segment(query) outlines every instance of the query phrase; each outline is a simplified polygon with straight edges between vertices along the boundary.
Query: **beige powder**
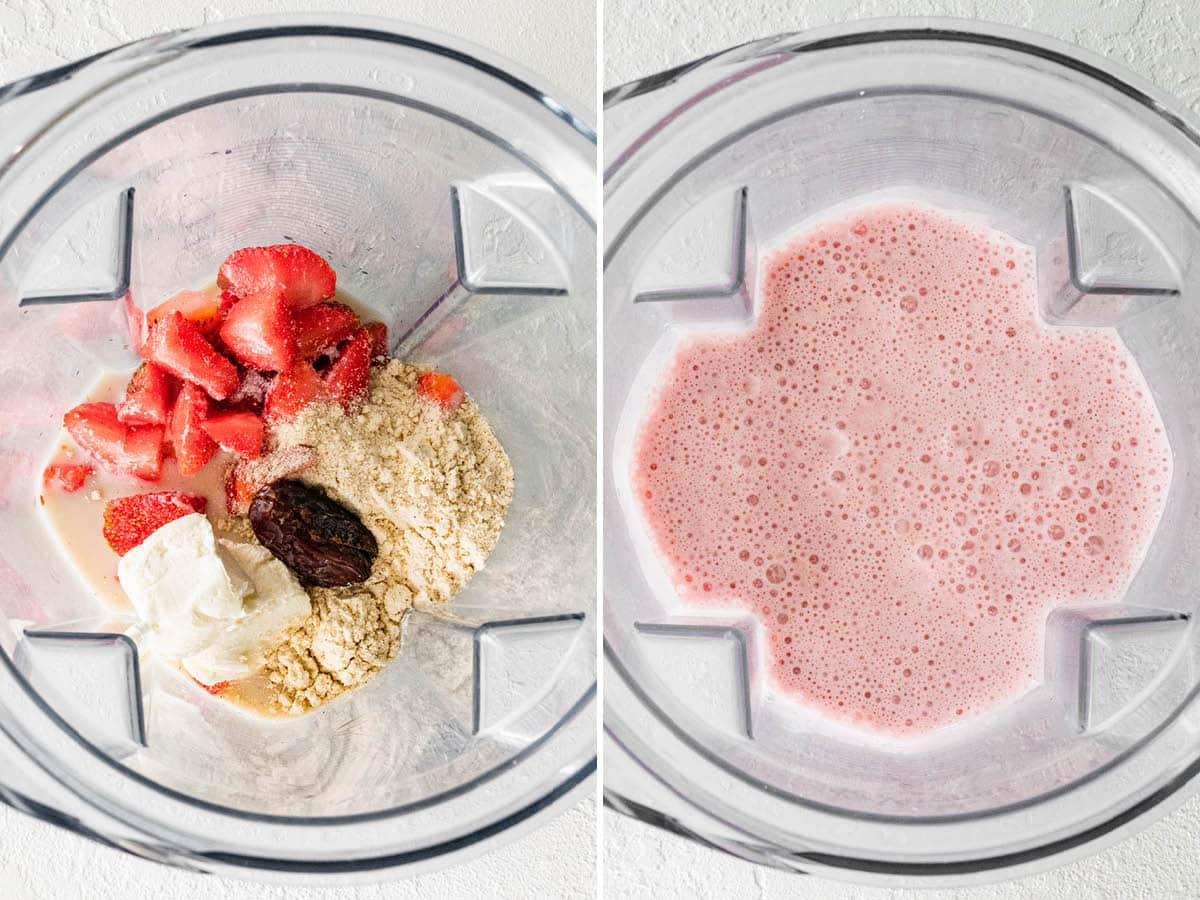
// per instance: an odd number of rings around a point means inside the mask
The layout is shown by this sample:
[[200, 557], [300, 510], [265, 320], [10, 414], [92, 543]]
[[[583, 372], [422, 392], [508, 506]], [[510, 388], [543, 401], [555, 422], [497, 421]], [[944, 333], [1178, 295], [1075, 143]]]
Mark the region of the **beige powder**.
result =
[[475, 404], [469, 398], [449, 414], [415, 392], [420, 369], [392, 360], [371, 370], [369, 398], [360, 413], [347, 415], [335, 404], [310, 405], [294, 422], [272, 429], [272, 448], [305, 446], [317, 449], [319, 462], [294, 477], [319, 486], [360, 517], [378, 540], [379, 552], [367, 582], [346, 588], [309, 588], [313, 613], [268, 659], [264, 672], [273, 690], [273, 702], [282, 712], [304, 712], [367, 680], [395, 655], [399, 647], [401, 615], [415, 602], [447, 603], [483, 564], [497, 541], [512, 494], [513, 474], [508, 458]]

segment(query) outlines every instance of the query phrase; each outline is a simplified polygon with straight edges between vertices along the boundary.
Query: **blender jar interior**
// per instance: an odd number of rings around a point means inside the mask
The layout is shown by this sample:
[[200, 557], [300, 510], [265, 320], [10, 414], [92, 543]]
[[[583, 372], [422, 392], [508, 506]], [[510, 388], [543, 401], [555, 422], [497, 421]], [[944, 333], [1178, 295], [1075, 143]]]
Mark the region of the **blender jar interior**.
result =
[[[332, 20], [304, 26], [275, 21], [162, 37], [79, 67], [68, 77], [12, 87], [8, 113], [30, 136], [0, 168], [0, 352], [7, 389], [0, 400], [0, 571], [4, 573], [0, 643], [15, 699], [4, 715], [20, 721], [31, 747], [112, 810], [141, 797], [146, 818], [193, 821], [191, 843], [265, 856], [352, 857], [429, 847], [548, 800], [585, 777], [595, 759], [588, 723], [594, 689], [594, 222], [590, 188], [592, 137], [586, 126], [516, 76], [434, 36], [401, 35], [378, 23]], [[263, 720], [203, 694], [176, 672], [140, 660], [123, 621], [89, 595], [37, 513], [40, 474], [66, 411], [104, 374], [135, 367], [124, 307], [150, 308], [176, 291], [210, 282], [222, 258], [236, 247], [293, 241], [312, 247], [336, 268], [340, 289], [373, 308], [387, 324], [395, 357], [451, 372], [481, 407], [514, 465], [515, 493], [500, 542], [485, 567], [449, 606], [414, 609], [404, 617], [400, 655], [368, 684], [301, 718]], [[345, 845], [283, 846], [255, 824], [328, 825], [403, 817], [409, 829], [355, 830]]]
[[[1183, 736], [1195, 728], [1198, 486], [1194, 468], [1200, 412], [1193, 393], [1199, 315], [1194, 300], [1200, 232], [1195, 133], [1112, 85], [1114, 78], [1056, 51], [946, 26], [766, 40], [613, 93], [615, 132], [606, 178], [605, 636], [612, 694], [605, 721], [618, 743], [687, 801], [743, 835], [748, 854], [792, 852], [846, 870], [894, 871], [997, 856], [982, 868], [1000, 867], [1002, 853], [1038, 847], [1096, 825], [1178, 772]], [[683, 332], [744, 326], [754, 316], [758, 251], [829, 209], [881, 197], [914, 199], [979, 218], [1036, 249], [1041, 315], [1053, 325], [1113, 327], [1142, 367], [1167, 430], [1176, 465], [1167, 505], [1148, 553], [1120, 606], [1060, 607], [1046, 622], [1046, 675], [1031, 693], [971, 721], [920, 739], [886, 741], [832, 725], [779, 694], [769, 680], [758, 623], [749, 613], [682, 607], [671, 589], [630, 490], [632, 446], [658, 374]]]

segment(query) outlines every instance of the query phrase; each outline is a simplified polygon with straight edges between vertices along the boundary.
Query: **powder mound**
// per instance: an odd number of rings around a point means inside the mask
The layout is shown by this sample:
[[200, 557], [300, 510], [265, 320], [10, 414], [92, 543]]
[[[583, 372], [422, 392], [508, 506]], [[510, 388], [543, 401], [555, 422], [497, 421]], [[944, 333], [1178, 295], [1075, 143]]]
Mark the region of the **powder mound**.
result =
[[369, 396], [361, 411], [348, 416], [337, 404], [313, 404], [291, 422], [274, 427], [270, 438], [275, 450], [310, 446], [318, 452], [318, 461], [295, 477], [325, 489], [330, 496], [357, 514], [377, 539], [380, 550], [366, 582], [345, 588], [310, 588], [314, 611], [269, 658], [264, 672], [273, 689], [275, 703], [282, 711], [301, 713], [365, 682], [395, 656], [399, 648], [401, 615], [415, 603], [447, 603], [484, 564], [500, 534], [513, 489], [513, 473], [509, 459], [474, 402], [469, 398], [450, 414], [418, 395], [415, 383], [424, 370], [393, 360], [371, 370]]

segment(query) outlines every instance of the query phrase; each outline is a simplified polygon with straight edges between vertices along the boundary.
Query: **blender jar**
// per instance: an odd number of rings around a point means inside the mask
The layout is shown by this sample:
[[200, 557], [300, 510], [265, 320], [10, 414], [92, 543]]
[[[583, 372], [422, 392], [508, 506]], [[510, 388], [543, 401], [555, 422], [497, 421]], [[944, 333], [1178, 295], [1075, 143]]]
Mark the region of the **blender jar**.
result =
[[[201, 870], [293, 879], [432, 868], [480, 852], [581, 797], [595, 769], [594, 135], [589, 126], [510, 65], [454, 40], [379, 20], [269, 18], [162, 35], [0, 88], [0, 473], [0, 797], [25, 811], [143, 856]], [[373, 681], [306, 716], [277, 720], [249, 716], [140, 656], [125, 619], [101, 606], [68, 563], [37, 509], [41, 474], [63, 416], [106, 371], [129, 371], [136, 363], [124, 307], [150, 308], [183, 287], [200, 286], [235, 247], [286, 241], [306, 244], [332, 262], [343, 290], [373, 307], [388, 326], [394, 356], [451, 372], [478, 403], [511, 458], [517, 483], [506, 527], [487, 565], [451, 605], [410, 610], [402, 624], [402, 651]]]
[[[1200, 136], [1192, 123], [1152, 89], [1103, 61], [1029, 34], [951, 21], [906, 20], [761, 40], [616, 89], [606, 97], [604, 507], [606, 792], [611, 806], [743, 857], [778, 867], [888, 885], [980, 882], [1035, 871], [1091, 851], [1160, 815], [1191, 791], [1200, 761], [1196, 617], [1200, 604], [1200, 483], [1190, 469], [1200, 454], [1200, 406], [1195, 395], [1200, 327]], [[865, 197], [893, 194], [922, 199], [981, 218], [1037, 250], [1040, 311], [1050, 324], [1115, 328], [1142, 368], [1166, 428], [1176, 465], [1166, 508], [1146, 556], [1121, 604], [1060, 607], [1046, 621], [1045, 674], [1036, 688], [1008, 705], [935, 736], [887, 744], [828, 727], [781, 697], [769, 678], [758, 621], [743, 613], [681, 608], [654, 553], [630, 486], [632, 445], [656, 376], [680, 331], [735, 326], [754, 317], [758, 254], [805, 219]]]

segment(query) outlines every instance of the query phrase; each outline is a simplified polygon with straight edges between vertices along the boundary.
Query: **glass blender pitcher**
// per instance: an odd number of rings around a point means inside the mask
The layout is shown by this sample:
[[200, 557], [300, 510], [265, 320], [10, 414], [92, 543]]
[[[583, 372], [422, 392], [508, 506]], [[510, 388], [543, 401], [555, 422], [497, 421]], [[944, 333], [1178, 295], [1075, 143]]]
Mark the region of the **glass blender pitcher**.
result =
[[[594, 132], [513, 66], [456, 41], [380, 20], [323, 17], [249, 20], [151, 38], [0, 88], [0, 366], [7, 387], [0, 408], [0, 797], [22, 810], [143, 856], [199, 870], [294, 880], [429, 869], [481, 852], [580, 798], [595, 770]], [[516, 484], [506, 528], [487, 565], [449, 606], [412, 609], [403, 620], [401, 652], [370, 683], [305, 716], [278, 720], [251, 716], [145, 664], [123, 618], [94, 599], [56, 544], [37, 507], [40, 476], [66, 411], [107, 371], [130, 371], [135, 363], [124, 307], [151, 308], [181, 288], [203, 285], [232, 248], [289, 241], [302, 242], [332, 262], [342, 288], [387, 322], [394, 356], [452, 372], [481, 408], [513, 462]]]
[[[1200, 135], [1191, 121], [1151, 88], [1104, 61], [1032, 35], [948, 19], [868, 22], [757, 41], [615, 89], [606, 97], [604, 479], [606, 792], [611, 806], [751, 860], [782, 868], [877, 884], [945, 885], [996, 880], [1047, 868], [1096, 849], [1161, 815], [1193, 791], [1200, 766], [1200, 660], [1194, 622], [1200, 607], [1200, 480], [1190, 471], [1200, 452], [1200, 409], [1195, 390], [1200, 332]], [[1114, 328], [1140, 364], [1164, 423], [1176, 464], [1166, 508], [1145, 559], [1120, 604], [1058, 606], [1046, 620], [1045, 673], [1033, 691], [961, 728], [916, 743], [867, 741], [799, 715], [771, 681], [758, 620], [737, 610], [683, 608], [663, 576], [630, 489], [633, 436], [652, 396], [651, 381], [676, 333], [746, 322], [754, 313], [760, 252], [810, 215], [881, 192], [900, 192], [983, 218], [1037, 251], [1040, 312], [1051, 325]]]

